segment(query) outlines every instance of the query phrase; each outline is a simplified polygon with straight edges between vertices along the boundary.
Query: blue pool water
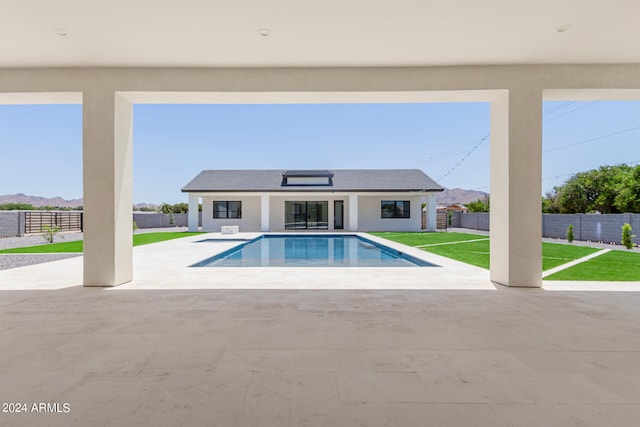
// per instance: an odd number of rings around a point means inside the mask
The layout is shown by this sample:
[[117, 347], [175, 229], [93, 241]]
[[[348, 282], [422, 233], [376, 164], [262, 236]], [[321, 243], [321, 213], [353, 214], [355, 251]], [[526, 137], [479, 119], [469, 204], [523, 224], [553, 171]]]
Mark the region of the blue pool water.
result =
[[427, 262], [358, 236], [342, 235], [266, 235], [242, 244], [215, 256], [204, 260], [192, 266], [195, 267], [302, 267], [306, 266], [321, 267], [402, 267], [433, 266]]

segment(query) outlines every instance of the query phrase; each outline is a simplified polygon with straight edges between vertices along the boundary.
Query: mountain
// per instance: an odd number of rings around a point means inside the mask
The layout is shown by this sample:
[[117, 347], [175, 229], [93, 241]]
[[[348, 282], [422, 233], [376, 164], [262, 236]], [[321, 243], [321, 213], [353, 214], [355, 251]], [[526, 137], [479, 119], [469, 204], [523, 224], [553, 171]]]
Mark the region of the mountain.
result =
[[455, 203], [465, 204], [479, 199], [483, 199], [489, 196], [489, 194], [485, 192], [473, 190], [467, 190], [459, 188], [455, 188], [451, 189], [446, 189], [441, 193], [439, 193], [437, 199], [437, 203], [441, 205], [449, 205]]
[[[22, 203], [29, 204], [36, 207], [43, 207], [47, 206], [56, 207], [75, 208], [83, 205], [83, 198], [67, 200], [60, 197], [55, 197], [49, 198], [38, 196], [31, 196], [20, 193], [19, 194], [9, 195], [0, 195], [0, 204], [13, 203]], [[134, 204], [134, 209], [145, 208], [157, 208], [159, 205], [146, 203]]]
[[31, 196], [20, 193], [19, 194], [9, 195], [0, 195], [0, 204], [13, 203], [21, 203], [30, 204], [37, 207], [52, 206], [75, 208], [75, 207], [82, 206], [84, 200], [80, 199], [74, 199], [68, 200], [58, 197], [49, 198], [37, 196]]

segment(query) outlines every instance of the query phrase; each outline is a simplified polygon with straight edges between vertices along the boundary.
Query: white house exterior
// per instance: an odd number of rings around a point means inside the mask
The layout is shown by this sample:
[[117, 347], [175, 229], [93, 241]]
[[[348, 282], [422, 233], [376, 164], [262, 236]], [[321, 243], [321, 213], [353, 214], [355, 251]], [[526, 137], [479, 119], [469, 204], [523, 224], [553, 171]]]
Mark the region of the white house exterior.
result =
[[309, 230], [324, 231], [421, 231], [421, 205], [426, 203], [427, 219], [427, 231], [436, 231], [436, 195], [444, 189], [418, 169], [354, 170], [337, 170], [204, 170], [181, 190], [189, 194], [189, 229], [195, 231], [198, 227], [197, 218], [198, 204], [202, 202], [202, 230], [207, 231], [220, 231], [222, 226], [238, 226], [240, 231], [266, 231], [276, 232]]

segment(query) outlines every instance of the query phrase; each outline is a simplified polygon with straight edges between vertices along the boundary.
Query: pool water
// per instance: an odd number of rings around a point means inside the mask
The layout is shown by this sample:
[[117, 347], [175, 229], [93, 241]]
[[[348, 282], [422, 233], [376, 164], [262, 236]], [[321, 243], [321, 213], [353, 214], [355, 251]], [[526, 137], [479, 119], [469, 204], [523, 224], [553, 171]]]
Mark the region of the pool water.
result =
[[351, 267], [404, 267], [433, 266], [427, 262], [358, 236], [352, 235], [266, 235], [239, 245], [222, 253], [193, 265], [195, 267]]

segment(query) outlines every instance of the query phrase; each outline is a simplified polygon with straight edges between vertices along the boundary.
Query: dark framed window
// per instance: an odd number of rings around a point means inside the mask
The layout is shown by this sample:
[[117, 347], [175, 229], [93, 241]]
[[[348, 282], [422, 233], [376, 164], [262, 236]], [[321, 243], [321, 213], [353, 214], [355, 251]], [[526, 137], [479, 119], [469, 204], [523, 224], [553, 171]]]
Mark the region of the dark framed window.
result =
[[213, 218], [225, 219], [227, 218], [231, 219], [242, 218], [242, 201], [213, 201]]
[[381, 218], [410, 218], [410, 201], [381, 201]]

